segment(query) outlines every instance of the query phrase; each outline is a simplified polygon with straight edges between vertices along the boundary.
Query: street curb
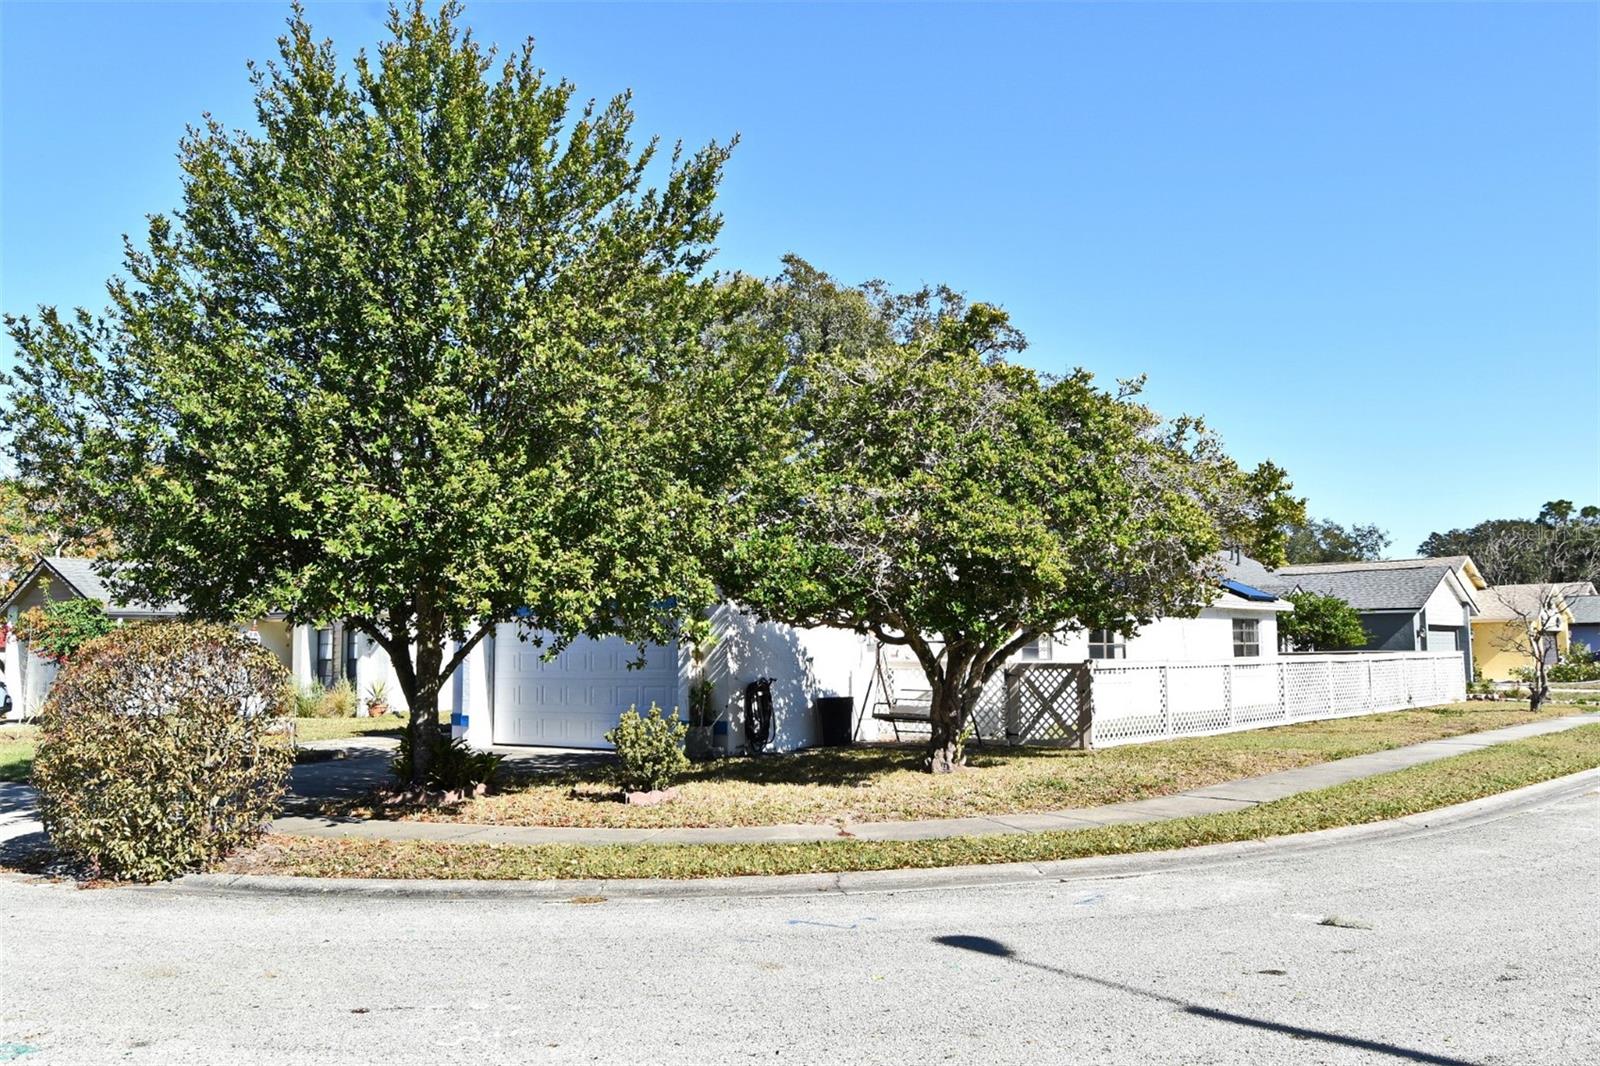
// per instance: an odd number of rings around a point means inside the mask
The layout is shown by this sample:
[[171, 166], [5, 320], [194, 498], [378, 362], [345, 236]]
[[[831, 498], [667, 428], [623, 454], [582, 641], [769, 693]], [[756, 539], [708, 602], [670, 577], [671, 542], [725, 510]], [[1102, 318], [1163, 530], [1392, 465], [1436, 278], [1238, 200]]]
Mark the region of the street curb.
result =
[[252, 875], [194, 874], [170, 883], [135, 887], [131, 891], [189, 895], [242, 895], [423, 900], [515, 899], [551, 903], [709, 898], [739, 898], [920, 891], [962, 887], [995, 887], [1033, 883], [1115, 879], [1179, 870], [1197, 870], [1243, 860], [1271, 858], [1326, 848], [1441, 833], [1506, 817], [1600, 789], [1600, 767], [1476, 800], [1396, 819], [1287, 836], [1166, 851], [1046, 862], [817, 874], [766, 875], [690, 880], [651, 879], [515, 881], [350, 879]]

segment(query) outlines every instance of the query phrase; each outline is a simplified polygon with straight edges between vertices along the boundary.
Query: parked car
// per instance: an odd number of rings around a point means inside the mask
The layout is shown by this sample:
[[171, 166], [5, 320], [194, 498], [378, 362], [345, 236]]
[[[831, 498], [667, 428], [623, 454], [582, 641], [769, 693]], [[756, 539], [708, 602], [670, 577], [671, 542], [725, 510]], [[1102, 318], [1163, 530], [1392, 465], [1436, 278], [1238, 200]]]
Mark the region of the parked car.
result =
[[0, 680], [0, 720], [9, 720], [13, 710], [13, 700], [4, 682]]

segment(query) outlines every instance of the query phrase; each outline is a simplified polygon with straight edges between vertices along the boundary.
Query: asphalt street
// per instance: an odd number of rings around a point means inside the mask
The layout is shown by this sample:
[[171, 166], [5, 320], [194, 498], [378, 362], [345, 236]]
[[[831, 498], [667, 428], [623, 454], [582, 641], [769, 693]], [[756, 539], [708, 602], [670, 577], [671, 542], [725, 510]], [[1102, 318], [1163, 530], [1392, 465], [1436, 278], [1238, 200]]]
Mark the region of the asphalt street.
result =
[[4, 1012], [0, 1057], [23, 1063], [369, 1063], [622, 1062], [1586, 1063], [1599, 1061], [1600, 794], [1592, 793], [1478, 825], [1125, 878], [809, 897], [674, 900], [393, 899], [200, 894], [0, 882]]

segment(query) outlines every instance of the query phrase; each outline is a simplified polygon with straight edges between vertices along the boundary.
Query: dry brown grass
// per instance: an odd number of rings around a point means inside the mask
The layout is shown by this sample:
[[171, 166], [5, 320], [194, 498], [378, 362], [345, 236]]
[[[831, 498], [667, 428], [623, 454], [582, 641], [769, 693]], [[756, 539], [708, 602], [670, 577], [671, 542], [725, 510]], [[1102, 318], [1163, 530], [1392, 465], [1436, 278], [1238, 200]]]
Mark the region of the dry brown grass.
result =
[[1113, 748], [1091, 753], [1054, 749], [973, 748], [972, 767], [959, 775], [933, 776], [922, 772], [917, 748], [878, 746], [814, 750], [797, 754], [699, 765], [680, 783], [677, 801], [658, 807], [633, 807], [617, 802], [618, 792], [601, 769], [517, 777], [513, 768], [496, 792], [449, 810], [414, 813], [413, 818], [502, 825], [635, 827], [767, 825], [793, 823], [838, 824], [1052, 810], [1167, 795], [1202, 786], [1447, 737], [1573, 713], [1573, 707], [1554, 706], [1535, 716], [1522, 705], [1475, 702], [1225, 735]]
[[[909, 841], [838, 840], [806, 843], [575, 846], [569, 845], [504, 846], [484, 844], [277, 836], [226, 863], [229, 872], [329, 877], [526, 879], [579, 878], [683, 878], [951, 866], [988, 863], [1039, 862], [1253, 840], [1389, 819], [1471, 800], [1600, 766], [1600, 725], [1483, 748], [1440, 761], [1227, 813], [1145, 824], [1117, 825], [1070, 831]], [[602, 897], [575, 897], [573, 902], [599, 901]]]

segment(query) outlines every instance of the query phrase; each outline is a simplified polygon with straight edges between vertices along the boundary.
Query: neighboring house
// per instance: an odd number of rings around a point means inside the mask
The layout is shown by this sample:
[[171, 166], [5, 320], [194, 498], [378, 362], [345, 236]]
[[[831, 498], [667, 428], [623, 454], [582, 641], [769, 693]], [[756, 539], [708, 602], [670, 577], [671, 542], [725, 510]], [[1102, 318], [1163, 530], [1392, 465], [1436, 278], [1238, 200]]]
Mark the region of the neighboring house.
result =
[[[32, 717], [41, 706], [56, 673], [56, 665], [31, 653], [14, 631], [20, 614], [51, 601], [87, 598], [99, 601], [112, 621], [124, 622], [181, 617], [183, 610], [180, 604], [153, 605], [123, 601], [115, 597], [94, 568], [108, 564], [74, 557], [54, 556], [42, 558], [0, 605], [0, 612], [9, 624], [4, 656], [5, 681], [13, 697], [12, 717]], [[292, 626], [279, 615], [253, 621], [246, 629], [281, 660], [298, 686], [329, 685], [348, 679], [363, 696], [380, 680], [387, 687], [391, 704], [403, 705], [387, 656], [371, 639], [340, 624], [319, 627], [308, 625]], [[441, 693], [441, 709], [451, 712], [460, 684]]]
[[1600, 657], [1600, 595], [1589, 593], [1567, 597], [1567, 604], [1571, 613], [1570, 634], [1570, 645], [1582, 645], [1592, 654]]
[[1261, 588], [1282, 595], [1300, 591], [1336, 596], [1355, 608], [1369, 637], [1365, 650], [1388, 651], [1451, 651], [1460, 654], [1465, 678], [1472, 678], [1474, 633], [1472, 625], [1487, 585], [1469, 556], [1292, 565], [1258, 575]]
[[19, 616], [32, 608], [44, 606], [51, 602], [85, 598], [98, 600], [113, 621], [121, 622], [176, 617], [182, 609], [176, 604], [160, 605], [121, 601], [113, 597], [93, 568], [95, 561], [72, 557], [52, 556], [41, 559], [0, 605], [0, 611], [7, 623], [7, 638], [3, 659], [6, 684], [13, 698], [12, 717], [31, 717], [43, 702], [57, 671], [54, 663], [31, 653], [14, 632]]
[[1553, 664], [1566, 654], [1569, 645], [1573, 615], [1559, 587], [1545, 584], [1494, 585], [1479, 596], [1481, 612], [1473, 621], [1475, 660], [1481, 679], [1488, 681], [1517, 681], [1516, 671], [1531, 667], [1532, 636], [1543, 632], [1547, 637], [1546, 664]]

